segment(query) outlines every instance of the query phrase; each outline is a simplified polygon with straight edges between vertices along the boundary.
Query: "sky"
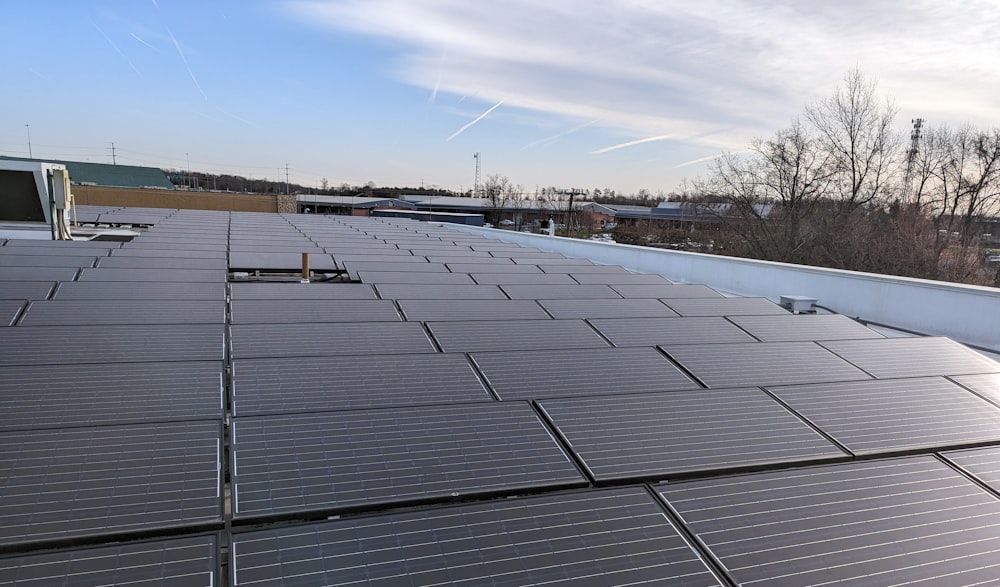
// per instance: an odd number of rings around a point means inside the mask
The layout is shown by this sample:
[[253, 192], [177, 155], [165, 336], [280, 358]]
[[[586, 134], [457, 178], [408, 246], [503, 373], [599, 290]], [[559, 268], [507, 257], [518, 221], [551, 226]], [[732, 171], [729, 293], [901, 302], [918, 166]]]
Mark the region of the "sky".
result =
[[310, 186], [342, 184], [472, 189], [478, 152], [483, 178], [500, 173], [531, 192], [540, 187], [669, 192], [706, 173], [712, 159], [786, 127], [808, 105], [831, 95], [853, 67], [878, 81], [880, 93], [899, 107], [898, 125], [905, 133], [913, 117], [937, 123], [1000, 127], [1000, 6], [993, 0], [840, 0], [831, 3], [806, 0], [490, 0], [0, 0], [0, 155], [19, 156], [37, 157], [141, 165], [285, 180]]

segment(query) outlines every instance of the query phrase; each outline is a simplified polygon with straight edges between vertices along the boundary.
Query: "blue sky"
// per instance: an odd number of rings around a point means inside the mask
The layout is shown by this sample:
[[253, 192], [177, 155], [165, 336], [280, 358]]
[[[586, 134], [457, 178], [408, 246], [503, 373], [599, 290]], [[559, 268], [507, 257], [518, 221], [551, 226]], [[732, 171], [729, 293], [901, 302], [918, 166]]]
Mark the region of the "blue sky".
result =
[[853, 66], [878, 79], [882, 93], [896, 101], [902, 130], [914, 116], [936, 123], [998, 125], [1000, 78], [1000, 10], [993, 0], [967, 0], [960, 3], [920, 0], [843, 0], [836, 2], [736, 0], [469, 1], [465, 0], [253, 0], [231, 1], [145, 0], [0, 0], [0, 154], [26, 156], [29, 131], [34, 156], [110, 163], [113, 141], [119, 163], [164, 167], [274, 178], [288, 165], [291, 181], [316, 186], [325, 176], [331, 185], [364, 183], [470, 189], [474, 179], [474, 153], [481, 152], [483, 175], [502, 174], [531, 191], [540, 186], [669, 191], [704, 172], [708, 160], [725, 150], [741, 150], [755, 136], [766, 136], [787, 125], [808, 104], [829, 95]]

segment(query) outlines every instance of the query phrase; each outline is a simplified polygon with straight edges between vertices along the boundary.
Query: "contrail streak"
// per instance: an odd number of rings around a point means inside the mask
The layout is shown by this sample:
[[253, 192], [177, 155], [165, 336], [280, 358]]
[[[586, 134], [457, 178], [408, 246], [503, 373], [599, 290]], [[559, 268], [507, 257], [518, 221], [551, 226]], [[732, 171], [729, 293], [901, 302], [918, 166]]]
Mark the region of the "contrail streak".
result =
[[641, 144], [675, 138], [676, 134], [666, 134], [657, 136], [644, 138], [607, 147], [593, 151], [592, 154], [603, 154], [615, 150]]
[[479, 122], [504, 103], [504, 99], [500, 101], [476, 118], [462, 127], [446, 139], [446, 142], [451, 140], [458, 136], [466, 130]]
[[92, 23], [97, 30], [123, 59], [125, 59], [131, 68], [136, 74], [141, 76], [141, 74], [130, 59], [128, 57], [112, 40], [96, 23]]
[[192, 80], [204, 99], [208, 100], [207, 96], [200, 85], [189, 64], [178, 42], [169, 27], [166, 27], [168, 33], [172, 41]]
[[699, 158], [681, 163], [675, 166], [674, 169], [681, 168], [707, 161], [715, 159], [723, 155], [720, 153], [712, 155]]
[[595, 119], [579, 125], [564, 132], [541, 139], [525, 145], [521, 150], [525, 150], [540, 146], [546, 146], [555, 142], [561, 138], [593, 125], [599, 122], [599, 119]]
[[159, 51], [156, 47], [147, 42], [143, 39], [138, 36], [134, 33], [130, 33], [130, 34], [133, 38], [149, 48]]

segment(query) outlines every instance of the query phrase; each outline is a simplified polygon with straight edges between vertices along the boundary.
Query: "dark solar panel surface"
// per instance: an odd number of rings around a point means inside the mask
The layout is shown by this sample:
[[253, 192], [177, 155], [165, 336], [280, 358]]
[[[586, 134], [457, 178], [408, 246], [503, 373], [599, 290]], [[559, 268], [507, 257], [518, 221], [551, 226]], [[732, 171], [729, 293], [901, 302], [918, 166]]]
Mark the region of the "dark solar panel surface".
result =
[[302, 265], [302, 252], [311, 252], [308, 261], [310, 270], [315, 272], [330, 271], [335, 271], [339, 268], [332, 258], [321, 249], [286, 252], [242, 252], [234, 251], [230, 252], [229, 265], [230, 269], [255, 270], [301, 271]]
[[638, 487], [577, 493], [570, 495], [542, 496], [287, 527], [236, 535], [231, 553], [233, 585], [286, 584], [289, 576], [308, 584], [339, 585], [458, 584], [481, 585], [626, 585], [707, 586], [720, 584], [647, 493]]
[[110, 256], [115, 257], [160, 258], [184, 260], [185, 259], [203, 259], [222, 260], [224, 264], [228, 253], [224, 250], [173, 249], [167, 248], [158, 248], [154, 245], [147, 247], [138, 247], [130, 243], [127, 248], [113, 250]]
[[1000, 441], [1000, 408], [942, 378], [856, 381], [841, 383], [769, 388], [775, 395], [855, 454], [866, 454], [908, 449], [943, 447], [989, 441]]
[[769, 315], [789, 315], [785, 309], [764, 298], [675, 298], [665, 300], [665, 303], [682, 316], [746, 316]]
[[42, 267], [4, 267], [0, 274], [0, 282], [8, 281], [13, 282], [48, 281], [71, 281], [75, 279], [77, 275], [81, 270], [76, 268]]
[[228, 266], [224, 257], [194, 257], [190, 258], [147, 256], [124, 256], [103, 257], [98, 260], [97, 267], [102, 268], [154, 269], [188, 269], [211, 270], [226, 270]]
[[994, 583], [1000, 571], [1000, 527], [994, 522], [1000, 514], [999, 501], [932, 456], [863, 462], [664, 485], [658, 489], [685, 522], [741, 585], [977, 585]]
[[804, 383], [816, 383], [870, 379], [870, 376], [814, 343], [792, 343], [767, 343], [680, 345], [664, 347], [665, 351], [683, 367], [711, 388], [775, 385], [790, 385]]
[[701, 388], [654, 348], [640, 348], [622, 349], [592, 349], [517, 351], [476, 353], [471, 356], [493, 390], [504, 400], [552, 397], [583, 396], [694, 389]]
[[572, 278], [577, 282], [581, 284], [631, 285], [667, 285], [672, 283], [661, 275], [625, 273], [606, 274], [596, 273], [571, 273]]
[[620, 266], [608, 265], [576, 264], [552, 263], [538, 265], [542, 271], [548, 274], [561, 273], [577, 275], [586, 274], [598, 274], [602, 275], [615, 274], [629, 274], [626, 270]]
[[0, 300], [0, 326], [12, 326], [20, 314], [26, 304], [23, 302], [15, 300]]
[[470, 275], [478, 284], [485, 285], [535, 285], [539, 286], [548, 285], [574, 285], [578, 283], [570, 276], [566, 274], [525, 274], [503, 273], [474, 273]]
[[62, 282], [57, 287], [52, 299], [61, 300], [211, 300], [224, 301], [226, 296], [225, 283], [196, 283], [148, 282], [131, 283], [127, 282]]
[[724, 298], [722, 294], [707, 286], [696, 284], [682, 284], [660, 285], [641, 284], [637, 285], [623, 284], [625, 285], [613, 284], [610, 286], [623, 297], [628, 298], [680, 299], [687, 298]]
[[754, 338], [724, 318], [719, 317], [675, 318], [599, 318], [591, 320], [591, 324], [616, 346], [648, 346], [676, 344], [681, 345], [708, 343], [727, 343], [754, 342]]
[[492, 400], [463, 354], [439, 354], [411, 355], [373, 355], [362, 357], [329, 357], [304, 367], [300, 358], [239, 360], [234, 362], [232, 391], [234, 416], [239, 416], [345, 410], [408, 405], [462, 403]]
[[225, 282], [227, 278], [226, 270], [184, 269], [141, 269], [119, 268], [94, 268], [81, 270], [80, 281], [114, 282], [145, 282], [204, 283]]
[[106, 326], [53, 326], [19, 327], [0, 329], [0, 366], [60, 364], [223, 360], [223, 325], [186, 324], [182, 325], [147, 325], [142, 328], [118, 325]]
[[[94, 256], [44, 255], [34, 255], [0, 254], [0, 267], [5, 272], [7, 268], [14, 267], [32, 267], [75, 268], [92, 267], [98, 258]], [[14, 250], [31, 250], [29, 249], [19, 248]]]
[[1000, 493], [1000, 447], [989, 447], [950, 451], [941, 453], [945, 458], [986, 485], [996, 493]]
[[364, 283], [383, 284], [417, 284], [440, 285], [474, 285], [475, 283], [468, 274], [463, 274], [436, 272], [427, 272], [385, 271], [360, 271], [354, 278]]
[[573, 300], [588, 299], [618, 299], [622, 297], [608, 286], [599, 284], [593, 285], [541, 285], [519, 284], [501, 284], [500, 286], [511, 299], [532, 299], [536, 300], [551, 299], [569, 299]]
[[919, 337], [869, 340], [833, 341], [820, 344], [877, 378], [890, 378], [944, 375], [958, 375], [988, 373], [1000, 373], [1000, 364], [950, 339], [937, 337]]
[[663, 477], [673, 474], [842, 457], [846, 454], [757, 388], [732, 390], [705, 390], [633, 395], [541, 400], [541, 407], [595, 479], [599, 481]]
[[37, 301], [31, 303], [19, 324], [25, 326], [33, 326], [127, 324], [141, 325], [148, 324], [223, 324], [226, 319], [225, 301], [187, 300], [59, 300]]
[[0, 300], [39, 300], [46, 299], [53, 288], [55, 282], [39, 281], [7, 282], [0, 281]]
[[489, 321], [480, 321], [432, 322], [427, 324], [432, 335], [445, 352], [464, 352], [510, 350], [596, 348], [606, 348], [610, 346], [582, 320], [523, 320]]
[[58, 364], [0, 368], [0, 430], [104, 425], [116, 423], [220, 419], [224, 416], [223, 391], [223, 370], [221, 361], [194, 362], [62, 365]]
[[231, 326], [231, 353], [233, 359], [279, 357], [314, 357], [342, 355], [395, 354], [431, 352], [436, 351], [419, 323], [384, 323], [313, 323], [291, 324], [244, 324]]
[[97, 587], [111, 585], [144, 585], [206, 587], [215, 587], [220, 584], [219, 571], [218, 541], [214, 534], [176, 539], [127, 543], [102, 547], [67, 550], [5, 558], [0, 558], [0, 584], [24, 587]]
[[398, 303], [408, 321], [460, 321], [483, 320], [550, 319], [549, 315], [535, 302], [530, 300], [477, 300], [471, 299], [435, 300], [399, 300]]
[[495, 262], [461, 263], [450, 264], [446, 266], [454, 273], [470, 273], [483, 274], [490, 273], [513, 274], [541, 274], [542, 272], [536, 265], [518, 265], [511, 263], [504, 263], [493, 261]]
[[354, 300], [377, 299], [372, 286], [363, 284], [345, 283], [336, 284], [322, 283], [303, 284], [299, 283], [260, 283], [231, 283], [231, 290], [233, 301], [256, 300]]
[[234, 517], [250, 518], [287, 512], [339, 510], [347, 508], [506, 491], [577, 485], [585, 481], [527, 404], [516, 402], [445, 405], [236, 419], [232, 425]]
[[786, 314], [779, 316], [731, 316], [730, 320], [760, 340], [766, 342], [832, 340], [880, 339], [884, 336], [845, 316], [839, 315]]
[[401, 318], [393, 302], [386, 300], [234, 300], [231, 304], [231, 324], [260, 324], [342, 322], [387, 322], [400, 321]]
[[461, 285], [379, 284], [375, 286], [381, 298], [386, 299], [431, 300], [508, 300], [506, 296], [497, 286], [489, 285]]
[[540, 300], [539, 303], [556, 319], [583, 318], [615, 318], [638, 317], [677, 317], [676, 313], [656, 299], [611, 299], [603, 300]]
[[4, 497], [0, 502], [0, 545], [10, 546], [72, 538], [145, 530], [203, 525], [222, 522], [221, 473], [221, 424], [216, 421], [205, 421], [6, 432], [0, 434], [0, 491]]
[[427, 262], [403, 262], [395, 261], [377, 262], [365, 261], [361, 262], [353, 261], [347, 261], [342, 264], [351, 277], [357, 279], [359, 273], [374, 272], [436, 273], [448, 273], [447, 267], [443, 264], [435, 264]]

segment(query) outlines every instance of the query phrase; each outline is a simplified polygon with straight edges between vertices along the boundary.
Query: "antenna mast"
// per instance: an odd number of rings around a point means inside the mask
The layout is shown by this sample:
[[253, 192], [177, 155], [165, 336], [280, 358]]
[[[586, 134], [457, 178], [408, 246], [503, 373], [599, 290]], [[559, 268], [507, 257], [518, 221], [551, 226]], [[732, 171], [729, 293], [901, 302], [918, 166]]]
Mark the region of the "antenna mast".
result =
[[912, 178], [917, 156], [919, 152], [919, 143], [922, 125], [926, 121], [922, 118], [910, 119], [913, 126], [911, 134], [911, 145], [907, 155], [907, 164], [903, 186], [904, 191], [903, 199], [908, 202], [912, 197], [911, 188]]
[[480, 197], [481, 173], [481, 152], [477, 152], [473, 155], [476, 161], [475, 172], [474, 186], [473, 197]]

